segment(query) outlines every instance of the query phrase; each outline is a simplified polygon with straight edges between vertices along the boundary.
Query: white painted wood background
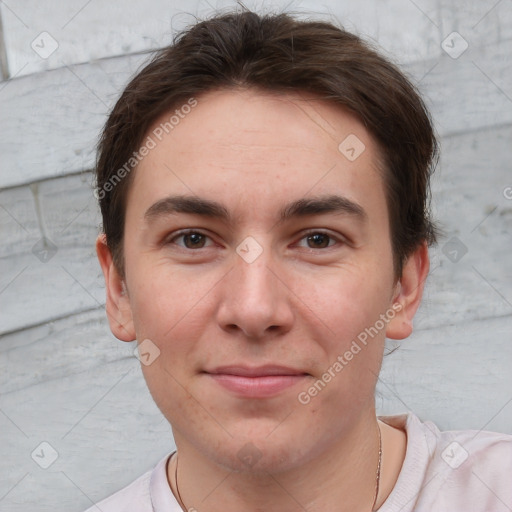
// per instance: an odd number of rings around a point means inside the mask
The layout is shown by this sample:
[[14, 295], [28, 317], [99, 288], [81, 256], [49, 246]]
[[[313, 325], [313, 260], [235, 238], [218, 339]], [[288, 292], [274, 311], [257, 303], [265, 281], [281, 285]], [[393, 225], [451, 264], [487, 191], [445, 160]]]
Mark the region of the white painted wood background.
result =
[[[135, 479], [174, 447], [170, 427], [152, 401], [133, 353], [134, 343], [120, 343], [110, 334], [104, 312], [104, 286], [93, 248], [100, 220], [91, 187], [94, 145], [105, 116], [128, 79], [148, 57], [147, 51], [170, 42], [175, 31], [218, 8], [232, 7], [233, 2], [137, 1], [60, 0], [49, 3], [38, 0], [5, 0], [0, 3], [2, 30], [0, 34], [0, 223], [0, 511], [79, 512]], [[512, 64], [512, 1], [386, 0], [331, 2], [295, 1], [289, 9], [338, 19], [344, 26], [379, 44], [418, 83], [432, 110], [442, 141], [442, 160], [434, 181], [435, 211], [447, 235], [432, 252], [432, 270], [414, 334], [385, 360], [377, 395], [378, 410], [383, 414], [414, 410], [421, 418], [434, 420], [441, 429], [486, 429], [512, 433]], [[30, 457], [41, 442], [49, 442], [59, 457], [45, 470]], [[455, 60], [440, 45], [455, 30], [470, 46]], [[58, 251], [44, 264], [32, 251], [44, 235], [54, 242]], [[281, 10], [288, 2], [245, 2], [248, 7]], [[452, 262], [453, 236], [465, 254], [457, 263]], [[59, 45], [48, 58], [41, 58], [32, 47], [47, 51]]]

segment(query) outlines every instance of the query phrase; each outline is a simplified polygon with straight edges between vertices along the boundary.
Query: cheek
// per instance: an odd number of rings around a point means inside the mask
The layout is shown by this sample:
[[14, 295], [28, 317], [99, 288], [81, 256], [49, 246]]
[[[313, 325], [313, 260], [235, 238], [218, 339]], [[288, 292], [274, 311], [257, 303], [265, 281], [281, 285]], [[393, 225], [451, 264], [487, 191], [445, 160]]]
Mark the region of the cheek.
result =
[[168, 340], [182, 337], [181, 331], [186, 328], [189, 332], [200, 325], [197, 318], [208, 304], [208, 291], [215, 285], [215, 276], [200, 275], [191, 267], [187, 269], [178, 269], [172, 267], [168, 261], [156, 261], [142, 254], [138, 264], [132, 266], [129, 283], [130, 301], [138, 340], [148, 338], [158, 340], [160, 344], [169, 345]]
[[135, 329], [139, 343], [149, 338], [156, 348], [157, 357], [148, 365], [142, 364], [141, 368], [149, 390], [156, 404], [173, 425], [180, 425], [181, 417], [187, 418], [190, 428], [201, 429], [201, 425], [207, 423], [203, 411], [188, 392], [190, 375], [197, 366], [198, 340], [203, 338], [210, 305], [208, 290], [213, 285], [210, 281], [192, 277], [186, 273], [171, 272], [163, 266], [152, 266], [140, 270], [138, 280], [131, 295], [131, 299]]
[[[317, 407], [323, 402], [329, 411], [328, 404], [346, 404], [359, 402], [372, 396], [382, 360], [386, 323], [381, 316], [386, 314], [389, 304], [386, 298], [391, 292], [392, 274], [383, 271], [387, 266], [372, 265], [352, 266], [350, 271], [339, 269], [337, 273], [322, 281], [317, 281], [308, 297], [314, 308], [315, 313], [329, 329], [327, 336], [317, 338], [322, 351], [317, 377], [321, 381], [317, 387], [322, 390], [315, 399]], [[316, 391], [311, 389], [311, 393], [315, 396]]]
[[321, 273], [313, 277], [303, 277], [298, 281], [295, 289], [298, 296], [302, 298], [305, 305], [316, 315], [318, 322], [327, 327], [326, 332], [330, 335], [325, 338], [330, 344], [341, 349], [345, 343], [356, 337], [360, 332], [374, 324], [379, 317], [389, 305], [387, 298], [391, 294], [392, 284], [392, 272], [386, 270], [386, 265], [371, 264], [371, 262], [360, 262], [335, 269], [328, 273]]

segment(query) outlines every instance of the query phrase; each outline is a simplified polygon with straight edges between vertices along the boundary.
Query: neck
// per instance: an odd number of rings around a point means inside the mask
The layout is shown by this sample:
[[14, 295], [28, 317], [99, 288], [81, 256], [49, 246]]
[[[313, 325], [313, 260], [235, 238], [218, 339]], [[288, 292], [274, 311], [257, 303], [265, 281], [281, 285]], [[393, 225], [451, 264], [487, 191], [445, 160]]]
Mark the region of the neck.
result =
[[[382, 503], [386, 490], [382, 484], [385, 466], [381, 466], [381, 482], [379, 495], [376, 500], [377, 471], [379, 462], [379, 427], [374, 410], [323, 451], [316, 453], [301, 465], [282, 472], [236, 473], [218, 464], [198, 451], [181, 436], [175, 432], [178, 455], [173, 457], [168, 467], [168, 479], [175, 496], [181, 496], [183, 510], [197, 509], [203, 512], [232, 512], [242, 510], [250, 512], [279, 510], [285, 512], [303, 509], [310, 511], [336, 510], [340, 512], [368, 512]], [[388, 432], [382, 431], [382, 449], [384, 453]], [[178, 490], [175, 483], [176, 460], [178, 463]]]

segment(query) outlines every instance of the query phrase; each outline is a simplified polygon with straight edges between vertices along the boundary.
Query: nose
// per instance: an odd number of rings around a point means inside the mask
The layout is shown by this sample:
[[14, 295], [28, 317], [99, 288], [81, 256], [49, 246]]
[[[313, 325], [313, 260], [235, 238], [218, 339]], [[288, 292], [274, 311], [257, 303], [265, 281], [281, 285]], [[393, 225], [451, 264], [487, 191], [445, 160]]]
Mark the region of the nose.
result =
[[242, 333], [247, 338], [255, 341], [283, 334], [291, 329], [293, 322], [294, 314], [291, 302], [293, 294], [287, 286], [285, 277], [277, 262], [273, 261], [270, 250], [265, 250], [255, 261], [249, 262], [236, 254], [234, 258], [234, 267], [223, 280], [221, 290], [221, 302], [217, 312], [217, 320], [221, 328], [233, 334]]

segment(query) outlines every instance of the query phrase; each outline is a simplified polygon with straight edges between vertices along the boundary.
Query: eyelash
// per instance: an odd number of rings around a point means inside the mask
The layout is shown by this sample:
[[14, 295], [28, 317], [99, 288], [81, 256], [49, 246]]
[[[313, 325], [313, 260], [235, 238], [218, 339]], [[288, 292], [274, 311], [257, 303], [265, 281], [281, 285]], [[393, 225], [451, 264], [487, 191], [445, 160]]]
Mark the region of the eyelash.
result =
[[[170, 238], [166, 240], [165, 245], [174, 244], [176, 239], [192, 234], [198, 234], [207, 238], [211, 239], [211, 237], [199, 230], [193, 229], [188, 229], [179, 232], [175, 234]], [[320, 234], [329, 237], [329, 241], [335, 241], [339, 245], [343, 245], [347, 243], [345, 240], [338, 238], [327, 232], [320, 230], [311, 230], [305, 233], [304, 233], [300, 240], [306, 239], [306, 238], [315, 234]], [[331, 248], [334, 244], [326, 247], [318, 248], [305, 247], [305, 249], [313, 250], [313, 251]], [[197, 251], [198, 249], [193, 249], [182, 246], [178, 246], [181, 248], [188, 251]], [[203, 249], [207, 247], [200, 247], [199, 249]]]

